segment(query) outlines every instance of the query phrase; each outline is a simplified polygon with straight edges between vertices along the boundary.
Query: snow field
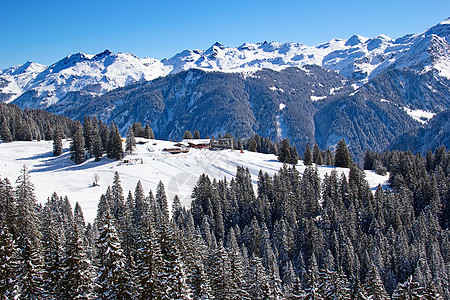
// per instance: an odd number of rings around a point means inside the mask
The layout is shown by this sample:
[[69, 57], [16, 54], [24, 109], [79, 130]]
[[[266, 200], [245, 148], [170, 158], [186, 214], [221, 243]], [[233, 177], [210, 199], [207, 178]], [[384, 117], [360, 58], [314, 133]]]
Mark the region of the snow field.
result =
[[[165, 187], [170, 206], [174, 196], [178, 194], [183, 206], [189, 206], [191, 202], [190, 196], [193, 188], [202, 172], [206, 174], [212, 179], [226, 179], [230, 181], [235, 174], [237, 166], [243, 166], [248, 168], [251, 174], [256, 192], [256, 185], [259, 171], [262, 170], [272, 176], [282, 167], [282, 163], [273, 155], [234, 150], [222, 150], [212, 151], [205, 149], [192, 149], [187, 153], [172, 155], [162, 150], [166, 148], [173, 148], [175, 143], [167, 141], [138, 139], [146, 144], [137, 144], [135, 152], [125, 157], [130, 163], [112, 160], [105, 157], [99, 162], [90, 159], [79, 165], [74, 165], [70, 158], [69, 141], [63, 140], [64, 152], [59, 158], [52, 155], [52, 141], [43, 141], [0, 143], [0, 178], [8, 178], [13, 186], [24, 164], [27, 166], [32, 182], [35, 186], [36, 197], [40, 203], [45, 203], [54, 191], [60, 196], [67, 195], [73, 207], [78, 201], [82, 208], [87, 222], [93, 222], [96, 215], [98, 201], [100, 197], [112, 183], [114, 172], [119, 172], [125, 198], [130, 190], [133, 193], [139, 179], [147, 195], [151, 189], [155, 193], [157, 184], [162, 181]], [[373, 189], [380, 184], [385, 185], [389, 177], [377, 175], [371, 171], [366, 171], [366, 178]], [[321, 177], [335, 169], [348, 175], [348, 169], [338, 168], [327, 166], [319, 166], [319, 172]], [[297, 166], [297, 170], [302, 174], [305, 168], [301, 160]], [[95, 174], [99, 177], [99, 186], [92, 186]]]

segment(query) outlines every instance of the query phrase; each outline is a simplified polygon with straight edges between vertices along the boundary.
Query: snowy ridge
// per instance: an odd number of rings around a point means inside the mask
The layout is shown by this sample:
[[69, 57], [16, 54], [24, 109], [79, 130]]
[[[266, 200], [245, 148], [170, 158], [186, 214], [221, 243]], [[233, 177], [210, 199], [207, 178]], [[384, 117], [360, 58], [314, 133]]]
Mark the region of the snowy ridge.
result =
[[[135, 152], [125, 156], [129, 163], [112, 160], [104, 157], [98, 163], [91, 159], [79, 165], [74, 165], [70, 159], [69, 146], [69, 141], [63, 141], [64, 151], [62, 156], [56, 157], [52, 156], [52, 141], [44, 141], [0, 143], [0, 178], [8, 178], [12, 183], [16, 180], [23, 165], [27, 166], [31, 180], [35, 186], [35, 192], [39, 202], [43, 203], [56, 191], [59, 196], [67, 195], [73, 207], [78, 201], [82, 208], [87, 222], [92, 222], [96, 216], [97, 206], [100, 197], [112, 183], [114, 172], [118, 171], [125, 194], [129, 190], [134, 191], [136, 184], [140, 180], [146, 193], [155, 189], [160, 180], [164, 183], [170, 203], [175, 195], [179, 196], [183, 206], [189, 206], [191, 201], [190, 194], [200, 175], [204, 173], [212, 178], [229, 180], [235, 175], [237, 166], [243, 166], [249, 169], [254, 184], [256, 184], [260, 169], [272, 176], [284, 165], [276, 159], [275, 155], [270, 155], [245, 151], [231, 150], [212, 151], [205, 149], [190, 149], [189, 153], [170, 154], [162, 150], [166, 148], [173, 148], [175, 143], [167, 141], [138, 139], [146, 144], [137, 144]], [[365, 171], [367, 180], [372, 188], [386, 184], [388, 176], [380, 176], [371, 171]], [[319, 171], [321, 178], [335, 168], [328, 166], [319, 166]], [[305, 167], [301, 160], [296, 167], [299, 172], [303, 174]], [[100, 186], [92, 187], [92, 181], [97, 173]], [[344, 172], [348, 175], [348, 169], [336, 168], [337, 172]]]
[[[36, 91], [35, 97], [40, 98], [40, 103], [31, 103], [25, 106], [38, 107], [47, 107], [57, 102], [65, 96], [67, 92], [80, 91], [82, 90], [95, 95], [103, 94], [113, 89], [141, 81], [148, 81], [164, 75], [168, 74], [170, 68], [164, 65], [158, 60], [150, 58], [145, 58], [141, 59], [130, 53], [119, 53], [115, 54], [105, 49], [105, 51], [96, 55], [90, 55], [82, 53], [77, 53], [69, 56], [48, 67], [41, 68], [40, 72], [29, 72], [27, 68], [25, 72], [16, 74], [15, 77], [8, 74], [9, 72], [2, 71], [0, 78], [4, 78], [10, 82], [7, 86], [1, 89], [2, 94], [13, 89], [16, 97], [28, 91]], [[26, 77], [22, 82], [18, 82], [14, 78]], [[11, 97], [8, 102], [13, 101], [15, 97]], [[22, 69], [22, 66], [20, 66], [15, 69]]]
[[[394, 40], [384, 35], [371, 38], [355, 35], [346, 40], [342, 39], [334, 39], [328, 42], [314, 46], [307, 46], [300, 43], [281, 43], [277, 42], [245, 43], [238, 47], [227, 47], [217, 42], [205, 50], [185, 50], [168, 59], [158, 60], [150, 58], [139, 58], [130, 53], [112, 53], [107, 50], [96, 55], [89, 55], [82, 53], [73, 54], [48, 67], [33, 63], [29, 63], [0, 71], [0, 101], [9, 103], [27, 91], [34, 91], [29, 103], [22, 104], [22, 106], [44, 108], [62, 99], [68, 92], [81, 91], [97, 95], [103, 94], [113, 89], [137, 82], [150, 80], [194, 68], [210, 71], [239, 72], [246, 76], [251, 76], [252, 72], [265, 68], [279, 70], [292, 66], [317, 65], [339, 72], [346, 77], [354, 79], [359, 85], [390, 68], [411, 68], [420, 72], [427, 72], [435, 70], [437, 75], [450, 79], [450, 21], [447, 19], [422, 33], [409, 35]], [[39, 98], [39, 103], [34, 103], [34, 98]]]

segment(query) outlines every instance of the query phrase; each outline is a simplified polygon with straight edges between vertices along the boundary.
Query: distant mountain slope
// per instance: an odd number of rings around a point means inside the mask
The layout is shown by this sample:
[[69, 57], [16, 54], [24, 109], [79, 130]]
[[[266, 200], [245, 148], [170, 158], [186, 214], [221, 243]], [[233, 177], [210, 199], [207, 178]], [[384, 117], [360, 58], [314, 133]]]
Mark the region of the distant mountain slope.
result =
[[355, 86], [338, 73], [315, 66], [305, 66], [301, 68], [289, 68], [279, 71], [265, 69], [249, 75], [218, 72], [206, 72], [194, 69], [148, 82], [132, 85], [112, 91], [99, 97], [70, 93], [60, 103], [71, 102], [70, 106], [52, 106], [47, 109], [57, 113], [63, 113], [72, 118], [81, 119], [86, 115], [97, 115], [107, 122], [115, 122], [124, 134], [132, 121], [137, 121], [151, 123], [157, 138], [180, 140], [185, 130], [199, 130], [201, 135], [216, 135], [227, 131], [238, 137], [249, 137], [255, 133], [276, 140], [288, 137], [301, 153], [308, 142], [311, 146], [316, 142], [323, 148], [334, 147], [341, 138], [346, 139], [353, 154], [361, 159], [364, 151], [369, 150], [381, 151], [387, 147], [393, 138], [411, 129], [422, 125], [404, 111], [405, 99], [401, 93], [396, 99], [398, 104], [391, 103], [370, 86], [364, 86], [355, 91]]
[[[156, 135], [161, 138], [180, 139], [186, 129], [198, 129], [202, 135], [223, 133], [227, 131], [241, 137], [247, 137], [256, 133], [278, 140], [287, 136], [301, 135], [305, 142], [314, 142], [313, 123], [313, 116], [317, 109], [315, 103], [310, 99], [325, 98], [332, 93], [343, 93], [353, 91], [350, 83], [337, 73], [314, 66], [306, 66], [302, 69], [290, 68], [278, 72], [270, 70], [259, 71], [250, 76], [232, 73], [209, 72], [193, 69], [145, 83], [133, 85], [112, 91], [100, 97], [73, 102], [70, 108], [63, 106], [64, 111], [60, 111], [58, 106], [49, 107], [49, 110], [58, 113], [63, 113], [70, 117], [79, 119], [86, 115], [99, 115], [102, 119], [116, 122], [124, 132], [131, 122], [138, 121], [151, 123]], [[65, 98], [60, 102], [66, 102]]]
[[389, 149], [408, 150], [414, 152], [426, 153], [428, 151], [434, 151], [437, 147], [444, 146], [448, 149], [450, 149], [450, 109], [437, 114], [425, 127], [414, 128], [395, 138], [390, 145]]

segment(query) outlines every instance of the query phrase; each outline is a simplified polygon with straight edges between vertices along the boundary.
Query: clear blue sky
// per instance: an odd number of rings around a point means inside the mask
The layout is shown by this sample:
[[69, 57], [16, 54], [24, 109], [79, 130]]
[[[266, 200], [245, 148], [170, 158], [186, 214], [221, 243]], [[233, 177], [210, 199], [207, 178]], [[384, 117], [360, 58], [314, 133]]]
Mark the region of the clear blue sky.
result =
[[70, 54], [80, 52], [95, 54], [106, 49], [116, 52], [131, 52], [140, 57], [168, 58], [185, 49], [206, 49], [217, 40], [226, 46], [236, 47], [245, 42], [277, 41], [282, 42], [298, 42], [308, 45], [314, 45], [336, 38], [348, 38], [355, 33], [372, 38], [382, 33], [394, 38], [410, 33], [418, 33], [450, 17], [450, 0], [388, 0], [368, 1], [274, 0], [180, 1], [141, 1], [137, 0], [119, 1], [92, 1], [0, 0], [0, 69], [30, 61], [49, 65]]

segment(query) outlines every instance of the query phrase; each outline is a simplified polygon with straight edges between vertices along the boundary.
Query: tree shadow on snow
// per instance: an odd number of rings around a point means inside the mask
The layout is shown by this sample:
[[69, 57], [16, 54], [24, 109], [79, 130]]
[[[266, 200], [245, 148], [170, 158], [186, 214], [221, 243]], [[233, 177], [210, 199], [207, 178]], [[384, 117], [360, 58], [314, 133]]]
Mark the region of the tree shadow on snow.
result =
[[[37, 165], [30, 170], [31, 173], [51, 172], [66, 171], [75, 171], [86, 170], [98, 167], [116, 161], [105, 157], [99, 161], [95, 161], [91, 159], [76, 166], [71, 159], [70, 161], [70, 153], [64, 153], [63, 155], [55, 157], [50, 152], [50, 156], [46, 159], [42, 161], [39, 165]], [[47, 156], [41, 155], [45, 158]]]

